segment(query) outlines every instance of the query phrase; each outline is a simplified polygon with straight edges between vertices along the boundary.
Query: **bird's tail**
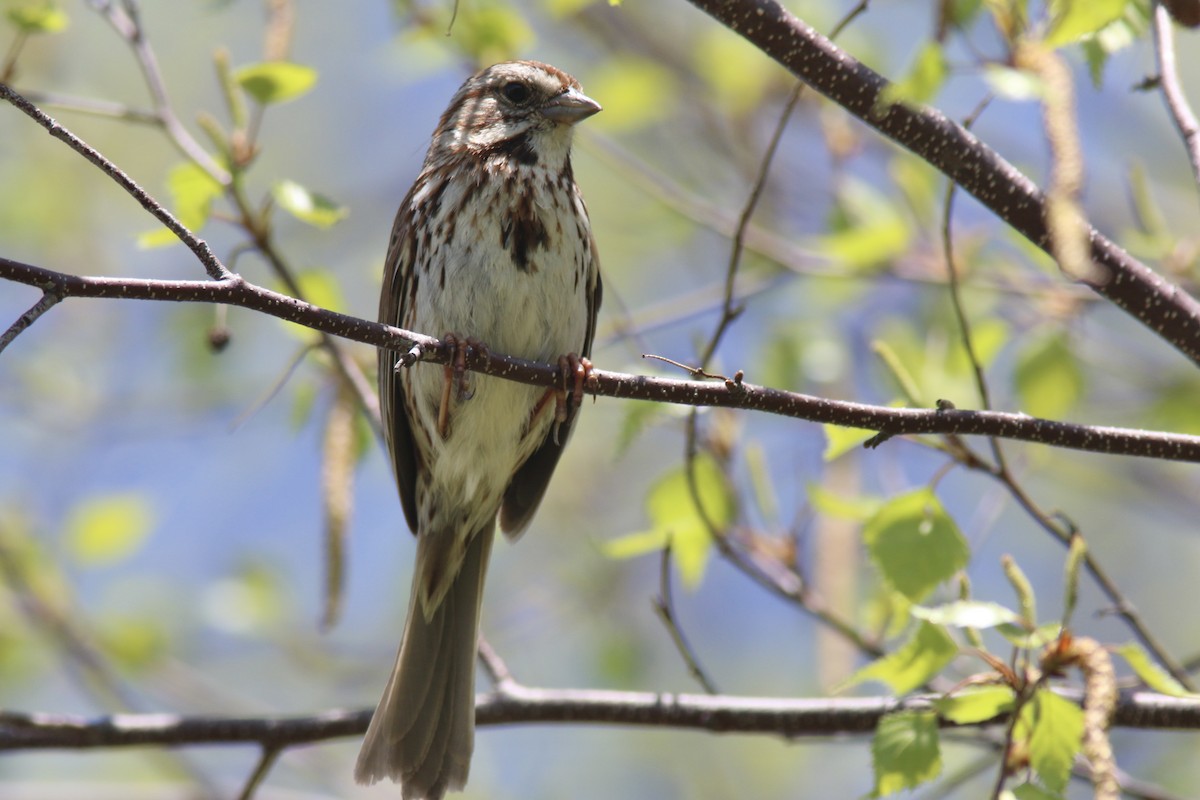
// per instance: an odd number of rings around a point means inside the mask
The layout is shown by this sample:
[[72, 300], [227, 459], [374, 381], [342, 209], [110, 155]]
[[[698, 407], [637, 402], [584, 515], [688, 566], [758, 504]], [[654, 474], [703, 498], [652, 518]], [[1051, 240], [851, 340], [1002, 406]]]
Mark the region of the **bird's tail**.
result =
[[[386, 777], [401, 784], [403, 800], [439, 800], [447, 790], [461, 790], [467, 779], [473, 747], [474, 721], [474, 683], [480, 608], [484, 579], [494, 536], [491, 523], [471, 537], [459, 572], [430, 618], [426, 619], [418, 593], [419, 577], [414, 575], [412, 595], [396, 664], [368, 728], [356, 765], [355, 780], [370, 785]], [[418, 571], [426, 550], [426, 537], [418, 537]]]

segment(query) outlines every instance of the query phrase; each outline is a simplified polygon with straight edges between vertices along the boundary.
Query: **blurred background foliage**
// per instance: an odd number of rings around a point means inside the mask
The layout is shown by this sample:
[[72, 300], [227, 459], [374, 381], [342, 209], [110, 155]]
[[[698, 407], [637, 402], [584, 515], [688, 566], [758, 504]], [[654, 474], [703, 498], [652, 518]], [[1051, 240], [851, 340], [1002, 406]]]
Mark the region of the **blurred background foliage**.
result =
[[[294, 714], [374, 703], [400, 636], [412, 551], [385, 459], [310, 331], [236, 309], [70, 299], [42, 319], [0, 357], [0, 706], [41, 711]], [[793, 82], [779, 66], [687, 4], [545, 0], [323, 4], [221, 0], [142, 0], [141, 17], [177, 115], [220, 162], [239, 157], [236, 130], [250, 137], [238, 181], [308, 300], [371, 319], [387, 232], [447, 99], [474, 66], [510, 57], [535, 57], [569, 70], [606, 109], [580, 129], [575, 160], [603, 260], [606, 299], [594, 362], [607, 369], [680, 376], [643, 352], [694, 364], [718, 321], [732, 233]], [[682, 480], [686, 411], [603, 399], [590, 405], [540, 514], [518, 547], [498, 548], [484, 612], [485, 633], [522, 683], [697, 692], [650, 602], [660, 591], [658, 547], [677, 547], [676, 612], [706, 671], [725, 693], [819, 696], [864, 666], [864, 654], [718, 557]], [[872, 403], [980, 405], [949, 298], [940, 235], [945, 182], [930, 169], [807, 92], [791, 117], [748, 235], [736, 295], [746, 303], [709, 368], [771, 386]], [[969, 545], [972, 596], [1014, 606], [1000, 557], [1010, 553], [1029, 577], [1048, 619], [1060, 613], [1064, 551], [988, 476], [954, 467], [935, 441], [896, 440], [864, 452], [859, 434], [758, 415], [705, 411], [698, 420], [705, 509], [751, 553], [795, 563], [826, 605], [864, 634], [894, 644], [906, 636], [907, 604], [886, 588], [861, 539], [885, 499], [930, 487]], [[1074, 421], [1200, 433], [1200, 374], [1147, 330], [1064, 279], [1050, 260], [960, 195], [953, 225], [965, 307], [996, 408]], [[787, 743], [769, 738], [545, 725], [480, 732], [467, 798], [849, 797], [872, 791], [867, 740]], [[1131, 3], [1127, 39], [1099, 58], [1093, 40], [1061, 50], [1073, 70], [1088, 179], [1084, 207], [1093, 224], [1173, 279], [1196, 288], [1197, 188], [1158, 94], [1133, 88], [1155, 71], [1143, 5]], [[1200, 631], [1189, 609], [1199, 562], [1195, 467], [1015, 445], [1005, 447], [1020, 483], [1045, 510], [1065, 514], [1176, 658], [1200, 654]], [[107, 178], [10, 108], [0, 109], [0, 242], [7, 257], [80, 274], [201, 279], [203, 269]], [[980, 3], [877, 2], [841, 35], [840, 46], [957, 119], [995, 93], [973, 130], [1040, 183], [1049, 169], [1035, 88], [1003, 63], [1003, 35]], [[8, 80], [21, 91], [150, 108], [136, 60], [92, 4], [4, 0], [0, 48], [21, 45]], [[0, 795], [94, 797], [232, 795], [255, 763], [252, 747], [169, 752], [52, 752], [0, 758]], [[51, 113], [195, 224], [225, 262], [258, 284], [283, 286], [211, 179], [189, 166], [156, 126], [79, 111], [70, 99]], [[349, 779], [357, 740], [288, 751], [258, 797], [368, 796]], [[1196, 734], [1116, 732], [1119, 765], [1187, 797], [1200, 785]], [[965, 780], [943, 797], [982, 797], [995, 779], [991, 766], [970, 777], [986, 750], [943, 742], [944, 775]], [[1074, 629], [1113, 644], [1133, 638], [1086, 577]], [[1180, 72], [1194, 100], [1200, 98], [1200, 53], [1194, 32], [1180, 31]], [[793, 0], [790, 10], [827, 32], [852, 4]], [[0, 286], [0, 320], [11, 321], [38, 298], [35, 290]], [[305, 67], [263, 87], [254, 66], [276, 58]], [[54, 11], [46, 32], [23, 33], [21, 13]], [[963, 27], [938, 40], [939, 8], [961, 14]], [[341, 343], [366, 373], [374, 367], [370, 348]], [[270, 9], [295, 13], [291, 31], [265, 23]], [[219, 75], [242, 87], [244, 108], [230, 102]]]

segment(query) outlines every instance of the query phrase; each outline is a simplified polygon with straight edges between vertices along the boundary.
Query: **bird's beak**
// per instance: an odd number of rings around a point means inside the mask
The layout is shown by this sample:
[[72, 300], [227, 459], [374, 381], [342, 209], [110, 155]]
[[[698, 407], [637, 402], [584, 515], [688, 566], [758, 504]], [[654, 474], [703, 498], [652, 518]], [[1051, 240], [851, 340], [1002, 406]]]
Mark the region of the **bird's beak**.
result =
[[600, 105], [577, 89], [571, 88], [548, 101], [543, 108], [543, 114], [552, 121], [562, 124], [573, 125], [593, 115], [601, 110]]

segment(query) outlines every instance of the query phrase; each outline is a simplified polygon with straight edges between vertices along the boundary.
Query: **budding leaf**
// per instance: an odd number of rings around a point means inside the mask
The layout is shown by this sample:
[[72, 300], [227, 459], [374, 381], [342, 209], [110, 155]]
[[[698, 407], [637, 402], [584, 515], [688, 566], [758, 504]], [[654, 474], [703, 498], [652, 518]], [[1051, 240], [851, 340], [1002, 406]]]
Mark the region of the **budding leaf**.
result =
[[289, 62], [276, 61], [255, 63], [238, 69], [233, 73], [234, 78], [241, 87], [260, 104], [265, 105], [289, 101], [297, 98], [308, 92], [316, 82], [319, 73], [313, 68]]
[[325, 196], [311, 191], [296, 182], [286, 180], [278, 183], [272, 188], [272, 195], [279, 206], [300, 220], [316, 227], [324, 229], [332, 226], [348, 215], [348, 209]]

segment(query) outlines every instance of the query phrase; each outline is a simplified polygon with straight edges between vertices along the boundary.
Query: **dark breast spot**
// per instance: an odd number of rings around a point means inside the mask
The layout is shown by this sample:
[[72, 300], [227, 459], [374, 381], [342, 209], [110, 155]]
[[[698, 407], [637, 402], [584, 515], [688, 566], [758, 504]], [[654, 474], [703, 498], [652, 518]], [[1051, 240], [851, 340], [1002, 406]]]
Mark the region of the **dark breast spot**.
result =
[[536, 208], [531, 193], [522, 193], [518, 197], [506, 219], [502, 222], [500, 233], [501, 246], [510, 251], [514, 263], [521, 271], [528, 272], [536, 271], [536, 267], [530, 263], [530, 255], [535, 249], [548, 247], [550, 241], [548, 232]]
[[496, 155], [503, 156], [525, 166], [532, 166], [538, 164], [538, 156], [530, 141], [528, 134], [521, 134], [499, 142], [487, 148], [487, 155]]

